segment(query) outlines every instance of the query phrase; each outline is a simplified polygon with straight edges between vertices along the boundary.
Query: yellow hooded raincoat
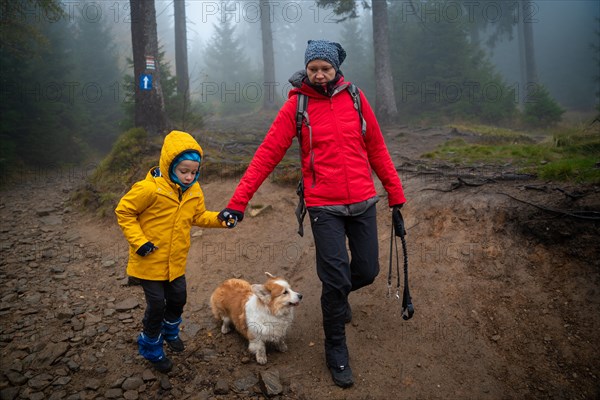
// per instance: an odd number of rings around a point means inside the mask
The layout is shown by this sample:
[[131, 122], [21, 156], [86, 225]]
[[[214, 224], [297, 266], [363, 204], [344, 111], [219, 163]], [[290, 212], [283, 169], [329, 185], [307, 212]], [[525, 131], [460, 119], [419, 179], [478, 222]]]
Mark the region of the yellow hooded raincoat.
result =
[[[180, 131], [172, 131], [165, 138], [161, 152], [159, 166], [162, 176], [155, 176], [156, 166], [148, 172], [145, 179], [134, 184], [130, 191], [121, 199], [115, 211], [119, 223], [129, 244], [129, 260], [126, 273], [130, 276], [148, 280], [166, 280], [171, 281], [185, 274], [185, 270], [190, 243], [190, 231], [192, 225], [207, 227], [223, 227], [217, 218], [218, 212], [206, 210], [203, 193], [198, 182], [195, 183], [184, 192], [169, 177], [169, 171], [172, 163], [182, 152], [196, 150], [203, 156], [201, 147], [191, 135]], [[152, 242], [158, 249], [143, 258], [135, 252], [147, 242]]]

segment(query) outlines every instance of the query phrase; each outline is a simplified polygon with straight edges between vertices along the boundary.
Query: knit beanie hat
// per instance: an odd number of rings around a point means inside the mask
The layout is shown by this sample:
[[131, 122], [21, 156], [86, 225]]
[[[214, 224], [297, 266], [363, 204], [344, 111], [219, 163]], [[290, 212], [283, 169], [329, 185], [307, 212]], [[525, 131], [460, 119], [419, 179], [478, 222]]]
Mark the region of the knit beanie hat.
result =
[[190, 150], [182, 153], [174, 159], [171, 165], [169, 172], [169, 178], [174, 182], [180, 185], [184, 191], [190, 187], [198, 180], [199, 174], [199, 169], [193, 181], [188, 185], [183, 184], [177, 177], [175, 173], [175, 169], [180, 162], [187, 160], [194, 161], [200, 163], [201, 161], [201, 157], [199, 153], [195, 150]]
[[346, 56], [346, 52], [339, 43], [327, 41], [328, 40], [309, 40], [305, 53], [305, 66], [310, 62], [316, 59], [327, 61], [338, 71]]

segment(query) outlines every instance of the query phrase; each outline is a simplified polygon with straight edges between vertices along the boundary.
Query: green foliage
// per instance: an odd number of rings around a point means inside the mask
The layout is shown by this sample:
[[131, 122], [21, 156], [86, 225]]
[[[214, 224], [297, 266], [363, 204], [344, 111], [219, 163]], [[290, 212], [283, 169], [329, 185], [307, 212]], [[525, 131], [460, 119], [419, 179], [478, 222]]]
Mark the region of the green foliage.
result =
[[565, 111], [558, 104], [550, 95], [547, 89], [542, 84], [536, 84], [531, 93], [528, 94], [525, 104], [523, 116], [524, 121], [531, 126], [540, 127], [546, 127], [554, 125], [561, 121], [562, 115]]
[[[317, 6], [324, 8], [333, 8], [334, 14], [340, 17], [338, 21], [344, 21], [348, 19], [356, 18], [358, 16], [357, 11], [357, 4], [355, 0], [317, 0]], [[363, 6], [366, 4], [363, 0]]]
[[[449, 140], [434, 151], [423, 155], [426, 158], [447, 160], [459, 164], [489, 163], [506, 165], [507, 163], [528, 172], [536, 174], [541, 178], [552, 180], [600, 183], [600, 169], [596, 166], [600, 159], [600, 136], [595, 132], [588, 132], [581, 128], [563, 128], [559, 130], [552, 136], [552, 140], [546, 140], [535, 144], [530, 137], [524, 133], [502, 130], [500, 135], [496, 129], [490, 129], [480, 126], [470, 128], [471, 132], [478, 132], [481, 136], [475, 139], [476, 143], [468, 143], [462, 138]], [[481, 140], [481, 138], [489, 138], [490, 133], [495, 140]]]
[[[447, 18], [422, 20], [407, 17], [404, 13], [406, 9], [405, 5], [393, 3], [390, 9], [391, 48], [395, 79], [395, 91], [399, 111], [403, 120], [425, 117], [442, 121], [461, 119], [471, 119], [496, 123], [509, 119], [516, 113], [515, 92], [507, 86], [476, 44], [468, 40], [468, 21], [451, 20]], [[438, 2], [428, 2], [428, 6], [433, 10]]]
[[110, 86], [120, 79], [117, 63], [112, 54], [112, 39], [102, 24], [70, 19], [63, 11], [61, 2], [49, 0], [18, 0], [2, 3], [2, 26], [0, 30], [0, 83], [3, 89], [0, 93], [0, 141], [2, 145], [0, 160], [0, 169], [8, 174], [22, 166], [46, 168], [57, 167], [63, 164], [77, 163], [89, 156], [92, 150], [107, 150], [115, 135], [120, 107], [110, 94]]
[[147, 149], [147, 140], [148, 136], [146, 131], [141, 128], [133, 128], [119, 136], [111, 151], [103, 160], [92, 177], [92, 181], [96, 182], [100, 181], [109, 174], [120, 174], [138, 166], [140, 159]]
[[64, 13], [58, 0], [8, 0], [0, 2], [0, 48], [4, 54], [9, 54], [13, 57], [23, 59], [28, 58], [37, 46], [47, 44], [47, 40], [37, 24], [32, 23], [32, 13], [38, 20], [40, 15], [44, 15], [48, 20], [57, 21], [63, 17]]
[[[75, 60], [69, 46], [73, 33], [72, 26], [62, 18], [51, 23], [33, 18], [23, 23], [28, 26], [28, 30], [34, 31], [45, 40], [23, 37], [11, 38], [13, 46], [3, 43], [0, 53], [0, 83], [3, 89], [0, 93], [0, 135], [3, 143], [7, 145], [3, 150], [1, 165], [5, 172], [10, 172], [18, 164], [45, 166], [80, 161], [85, 154], [84, 135], [80, 128], [83, 117], [81, 104], [75, 101], [72, 89], [78, 81], [74, 70]], [[22, 58], [21, 53], [13, 51], [15, 46], [25, 48], [31, 52], [26, 62]]]

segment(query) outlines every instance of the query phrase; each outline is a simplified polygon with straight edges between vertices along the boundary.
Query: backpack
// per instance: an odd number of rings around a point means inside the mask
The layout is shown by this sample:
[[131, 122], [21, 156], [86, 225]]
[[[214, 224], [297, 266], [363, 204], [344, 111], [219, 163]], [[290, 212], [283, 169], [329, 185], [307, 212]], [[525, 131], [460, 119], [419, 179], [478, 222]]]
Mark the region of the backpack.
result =
[[[309, 117], [307, 112], [308, 100], [308, 96], [299, 92], [297, 96], [298, 101], [296, 115], [296, 127], [297, 131], [296, 135], [298, 139], [299, 146], [300, 168], [302, 174], [302, 154], [301, 145], [302, 125], [304, 122], [309, 129], [309, 132], [312, 132]], [[307, 211], [304, 199], [304, 192], [303, 179], [301, 175], [296, 191], [296, 192], [299, 197], [299, 201], [295, 211], [296, 216], [299, 224], [298, 233], [302, 238], [304, 233], [303, 225], [303, 221]], [[357, 86], [352, 83], [350, 83], [346, 88], [353, 99], [354, 107], [357, 111], [361, 122], [361, 131], [363, 138], [366, 134], [367, 125], [362, 113], [360, 97], [360, 92]]]

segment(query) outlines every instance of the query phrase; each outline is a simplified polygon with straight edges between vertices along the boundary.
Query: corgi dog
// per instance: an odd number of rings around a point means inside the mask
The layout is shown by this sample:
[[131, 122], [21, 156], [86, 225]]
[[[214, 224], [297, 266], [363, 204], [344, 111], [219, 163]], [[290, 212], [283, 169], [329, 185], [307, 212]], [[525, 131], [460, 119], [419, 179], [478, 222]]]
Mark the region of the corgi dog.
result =
[[303, 295], [292, 290], [289, 283], [284, 279], [266, 272], [267, 280], [264, 284], [253, 284], [241, 279], [228, 279], [215, 289], [210, 298], [211, 309], [216, 319], [222, 321], [221, 332], [225, 334], [229, 333], [233, 327], [249, 341], [248, 349], [256, 358], [257, 363], [262, 365], [267, 364], [266, 343], [273, 343], [276, 349], [282, 352], [287, 350], [285, 339], [286, 334], [292, 323], [294, 316], [294, 307], [300, 303]]

